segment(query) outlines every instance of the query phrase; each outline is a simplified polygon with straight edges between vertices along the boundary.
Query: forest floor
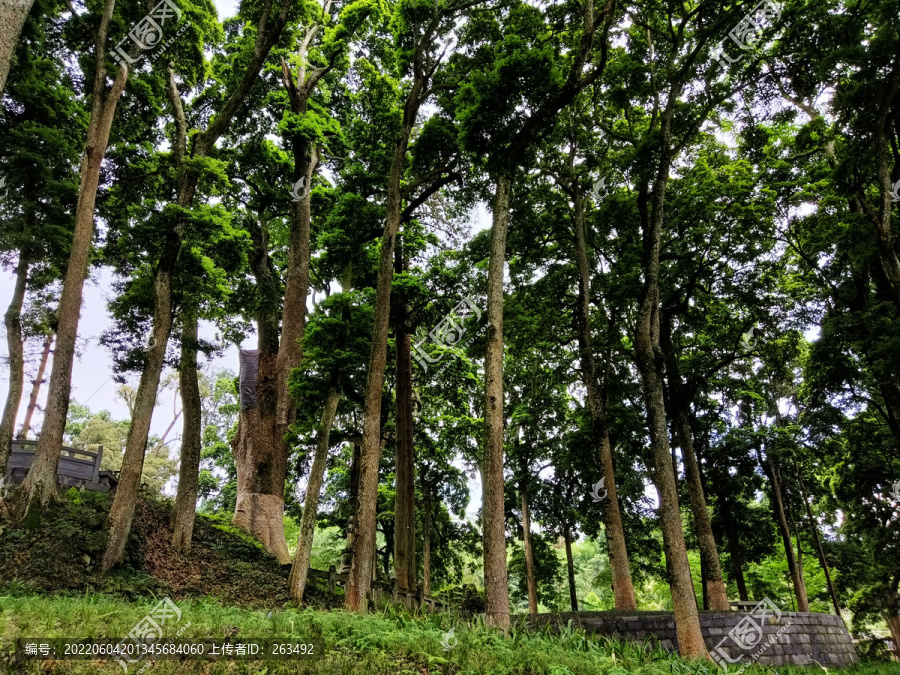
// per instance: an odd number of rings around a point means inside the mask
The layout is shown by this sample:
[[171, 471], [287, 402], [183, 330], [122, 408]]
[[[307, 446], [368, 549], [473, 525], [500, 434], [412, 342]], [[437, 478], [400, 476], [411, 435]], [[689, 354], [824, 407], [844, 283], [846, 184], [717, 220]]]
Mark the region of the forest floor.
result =
[[[22, 659], [14, 656], [14, 639], [87, 638], [120, 639], [131, 631], [165, 595], [177, 601], [181, 617], [166, 629], [166, 637], [233, 639], [314, 639], [321, 656], [311, 660], [256, 661], [174, 660], [143, 661], [128, 668], [128, 673], [206, 675], [307, 673], [320, 675], [401, 673], [408, 675], [454, 674], [489, 675], [660, 675], [664, 673], [711, 674], [721, 672], [713, 665], [684, 661], [648, 644], [641, 645], [587, 636], [579, 630], [565, 629], [559, 634], [515, 628], [507, 635], [446, 615], [418, 617], [392, 607], [363, 616], [338, 610], [340, 598], [315, 589], [308, 596], [310, 607], [296, 610], [287, 595], [288, 566], [281, 566], [255, 541], [228, 525], [228, 520], [199, 516], [191, 555], [183, 556], [169, 550], [169, 505], [149, 498], [140, 500], [124, 566], [103, 578], [96, 567], [103, 548], [103, 525], [111, 498], [107, 495], [71, 490], [38, 530], [0, 529], [0, 675], [34, 673], [81, 675], [124, 672], [115, 661], [78, 661]], [[844, 675], [900, 675], [900, 664], [870, 663], [847, 669], [748, 667], [745, 675], [809, 675], [823, 672]]]
[[[168, 596], [175, 600], [214, 598], [225, 604], [257, 608], [281, 607], [290, 601], [287, 585], [290, 565], [281, 565], [256, 540], [230, 525], [229, 519], [198, 515], [193, 536], [192, 551], [185, 555], [173, 551], [169, 544], [172, 531], [169, 521], [171, 506], [162, 500], [141, 498], [138, 503], [132, 530], [125, 554], [125, 563], [104, 577], [99, 570], [99, 560], [105, 547], [104, 523], [113, 498], [107, 494], [73, 490], [66, 492], [60, 504], [47, 515], [38, 529], [0, 529], [0, 588], [43, 593], [108, 593], [127, 599], [151, 596]], [[306, 604], [325, 609], [340, 606], [341, 600], [312, 585], [305, 596]]]

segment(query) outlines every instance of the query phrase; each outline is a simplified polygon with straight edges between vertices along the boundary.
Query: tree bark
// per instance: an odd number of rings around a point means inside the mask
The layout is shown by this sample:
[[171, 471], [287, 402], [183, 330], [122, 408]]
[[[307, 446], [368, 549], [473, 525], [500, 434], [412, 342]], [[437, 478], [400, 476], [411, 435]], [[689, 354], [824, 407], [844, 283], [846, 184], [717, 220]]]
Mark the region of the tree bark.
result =
[[660, 133], [660, 155], [652, 197], [652, 208], [649, 218], [646, 210], [648, 195], [647, 180], [641, 185], [638, 199], [644, 238], [644, 288], [636, 322], [635, 349], [636, 362], [641, 375], [653, 460], [651, 476], [659, 494], [659, 513], [680, 653], [684, 657], [709, 658], [702, 635], [684, 538], [675, 477], [669, 447], [662, 380], [663, 358], [659, 344], [659, 263], [666, 188], [672, 159], [671, 132], [675, 95], [674, 90], [662, 115]]
[[9, 386], [0, 427], [0, 479], [5, 477], [12, 446], [14, 428], [24, 386], [24, 347], [21, 323], [21, 312], [25, 296], [29, 266], [28, 258], [24, 246], [19, 253], [19, 259], [15, 270], [16, 274], [12, 298], [4, 316], [9, 356]]
[[345, 607], [352, 611], [365, 611], [375, 553], [376, 521], [379, 464], [383, 445], [380, 441], [381, 433], [381, 404], [386, 358], [394, 248], [401, 220], [401, 181], [405, 169], [409, 139], [425, 91], [426, 77], [419, 64], [416, 68], [411, 90], [406, 100], [401, 126], [398, 133], [389, 177], [386, 202], [387, 216], [381, 244], [381, 254], [376, 286], [375, 313], [365, 399], [362, 448], [360, 462], [360, 486], [356, 520], [356, 535], [350, 573], [346, 590]]
[[891, 635], [894, 646], [894, 654], [895, 660], [900, 658], [900, 615], [895, 613], [883, 612], [882, 615]]
[[529, 117], [501, 158], [495, 157], [499, 164], [494, 203], [487, 294], [487, 327], [485, 365], [484, 447], [481, 471], [483, 483], [483, 510], [484, 578], [486, 603], [485, 624], [508, 630], [510, 625], [505, 532], [503, 458], [503, 282], [511, 187], [514, 173], [527, 152], [551, 126], [560, 110], [567, 106], [584, 89], [594, 82], [605, 69], [607, 60], [606, 51], [609, 23], [606, 28], [600, 64], [585, 74], [585, 70], [593, 47], [595, 33], [609, 14], [612, 4], [595, 16], [593, 0], [586, 0], [582, 5], [582, 31], [577, 48], [574, 52], [566, 82]]
[[[400, 298], [396, 306], [398, 313], [395, 323], [396, 373], [396, 400], [395, 510], [394, 573], [398, 586], [403, 589], [416, 589], [415, 540], [415, 505], [412, 380], [411, 343], [405, 299]], [[396, 254], [396, 272], [404, 272], [403, 250], [398, 246]]]
[[257, 390], [259, 399], [256, 407], [241, 410], [238, 429], [232, 443], [237, 470], [237, 499], [232, 523], [258, 540], [284, 565], [290, 562], [283, 526], [283, 492], [287, 469], [287, 455], [282, 451], [283, 435], [279, 436], [276, 427], [272, 422], [275, 417], [273, 390], [275, 386], [275, 354], [263, 355], [260, 349]]
[[671, 314], [662, 313], [660, 343], [666, 359], [669, 388], [669, 405], [677, 442], [681, 448], [690, 503], [696, 526], [701, 557], [701, 569], [703, 573], [704, 609], [708, 606], [714, 611], [731, 611], [729, 602], [704, 491], [703, 484], [693, 444], [693, 434], [688, 417], [687, 407], [692, 399], [691, 393], [683, 382], [672, 340]]
[[880, 262], [892, 288], [894, 302], [900, 309], [900, 259], [897, 254], [894, 235], [891, 231], [892, 195], [892, 186], [889, 153], [893, 136], [890, 131], [892, 105], [888, 103], [900, 90], [900, 78], [895, 67], [891, 82], [886, 93], [886, 100], [882, 105], [874, 123], [875, 147], [875, 161], [880, 191], [877, 212], [861, 199], [864, 210], [875, 227], [876, 240]]
[[507, 630], [510, 626], [504, 502], [504, 455], [503, 438], [504, 422], [503, 363], [503, 283], [507, 232], [510, 215], [509, 209], [512, 175], [503, 171], [498, 175], [494, 203], [487, 294], [487, 319], [485, 369], [484, 442], [482, 465], [484, 586], [486, 599], [485, 624]]
[[737, 584], [740, 600], [745, 601], [749, 601], [749, 596], [743, 572], [742, 558], [738, 533], [731, 511], [726, 500], [722, 500], [725, 520], [726, 521], [727, 533], [726, 537], [728, 542], [733, 575]]
[[801, 494], [816, 544], [820, 562], [824, 572], [830, 596], [832, 600], [836, 615], [842, 617], [840, 605], [834, 585], [831, 578], [830, 569], [822, 545], [819, 533], [818, 528], [812, 514], [805, 488], [802, 476], [798, 468], [797, 473]]
[[297, 546], [289, 580], [291, 597], [298, 604], [302, 603], [309, 569], [319, 502], [330, 444], [330, 433], [341, 396], [340, 392], [332, 387], [327, 396], [318, 431], [317, 445], [307, 487]]
[[31, 422], [34, 412], [37, 407], [37, 403], [51, 349], [52, 344], [54, 337], [54, 333], [50, 332], [45, 338], [41, 357], [36, 377], [32, 382], [32, 388], [22, 427], [17, 436], [17, 440], [26, 440], [31, 427]]
[[122, 560], [131, 526], [137, 499], [149, 431], [165, 356], [165, 348], [172, 325], [171, 310], [171, 286], [172, 278], [170, 274], [158, 275], [156, 281], [156, 293], [153, 328], [155, 346], [147, 353], [147, 364], [143, 371], [135, 398], [134, 411], [126, 440], [126, 447], [115, 496], [107, 521], [109, 535], [105, 552], [100, 567], [105, 573]]
[[705, 499], [704, 491], [694, 450], [690, 425], [683, 407], [679, 405], [676, 417], [676, 426], [684, 462], [689, 496], [696, 525], [702, 562], [706, 573], [705, 588], [712, 611], [730, 611], [731, 607], [728, 598], [710, 518]]
[[[630, 572], [627, 549], [619, 506], [607, 417], [606, 373], [602, 385], [598, 384], [597, 370], [593, 354], [592, 333], [590, 313], [590, 275], [587, 251], [587, 233], [583, 198], [576, 189], [573, 196], [575, 212], [576, 256], [579, 278], [579, 299], [578, 332], [581, 372], [586, 389], [591, 416], [592, 433], [607, 491], [607, 498], [601, 503], [604, 519], [604, 528], [613, 583], [615, 609], [623, 611], [637, 609], [636, 599]], [[570, 157], [570, 172], [574, 181], [574, 144]]]
[[202, 444], [201, 413], [201, 398], [199, 388], [197, 370], [197, 356], [198, 322], [196, 310], [185, 313], [181, 344], [182, 354], [179, 374], [180, 380], [180, 395], [182, 400], [183, 426], [180, 453], [179, 481], [173, 513], [174, 519], [171, 544], [174, 549], [186, 553], [190, 552], [192, 536], [195, 520], [197, 496], [199, 488], [199, 468]]
[[[269, 255], [269, 235], [267, 222], [261, 218], [257, 228], [250, 231], [253, 242], [250, 263], [259, 298], [254, 317], [257, 327], [258, 367], [256, 405], [240, 409], [237, 433], [232, 441], [238, 484], [234, 518], [232, 522], [254, 536], [283, 563], [289, 562], [289, 556], [283, 532], [281, 500], [286, 469], [286, 455], [277, 434], [275, 421], [276, 404], [273, 392], [273, 370], [279, 348], [279, 324], [277, 312], [279, 287], [278, 279]], [[285, 457], [283, 470], [281, 457]]]
[[[177, 259], [186, 223], [180, 219], [173, 229], [167, 233], [162, 253], [155, 272], [153, 317], [152, 322], [152, 348], [147, 351], [145, 364], [134, 400], [134, 407], [116, 493], [107, 521], [108, 536], [106, 549], [101, 562], [101, 571], [106, 572], [123, 559], [137, 501], [144, 458], [161, 375], [164, 364], [166, 347], [173, 324], [172, 298]], [[196, 171], [184, 167], [186, 140], [186, 122], [179, 95], [175, 86], [174, 73], [170, 68], [167, 92], [172, 104], [175, 127], [174, 148], [176, 167], [183, 171], [179, 183], [177, 200], [180, 207], [190, 209], [199, 177]]]
[[572, 611], [577, 612], [578, 608], [577, 595], [575, 581], [575, 574], [571, 542], [571, 533], [569, 525], [567, 523], [564, 527], [564, 538], [567, 561], [568, 584], [569, 586], [570, 600]]
[[432, 511], [433, 507], [431, 497], [430, 488], [426, 491], [423, 531], [423, 581], [422, 586], [424, 595], [430, 597], [431, 593], [430, 579], [431, 575], [431, 541], [432, 519]]
[[349, 499], [351, 511], [348, 521], [346, 545], [342, 557], [341, 574], [348, 574], [351, 568], [356, 539], [355, 535], [356, 531], [356, 517], [359, 487], [359, 468], [361, 456], [360, 443], [354, 442], [350, 470], [350, 482]]
[[58, 324], [57, 337], [45, 410], [34, 461], [25, 479], [13, 496], [9, 507], [14, 521], [24, 520], [30, 525], [37, 525], [43, 511], [56, 496], [57, 472], [71, 392], [71, 379], [84, 282], [87, 273], [94, 225], [94, 211], [102, 163], [106, 151], [117, 104], [128, 79], [127, 67], [120, 67], [110, 89], [106, 95], [105, 45], [115, 0], [106, 0], [96, 38], [96, 69], [92, 92], [92, 107], [80, 173], [79, 196], [74, 218], [75, 224], [69, 260], [57, 311]]
[[782, 498], [781, 482], [777, 464], [771, 457], [765, 460], [760, 454], [760, 462], [770, 482], [772, 506], [782, 539], [787, 559], [788, 567], [797, 601], [798, 611], [803, 612], [810, 612], [809, 605], [804, 582], [798, 568], [794, 553], [791, 535]]
[[[302, 198], [291, 202], [289, 252], [282, 309], [280, 339], [275, 321], [271, 340], [260, 340], [259, 403], [252, 420], [248, 417], [245, 427], [254, 428], [254, 448], [244, 446], [238, 464], [238, 493], [233, 524], [256, 536], [261, 534], [267, 547], [283, 563], [290, 562], [283, 527], [281, 511], [287, 460], [291, 450], [285, 437], [296, 416], [296, 406], [288, 387], [290, 372], [301, 365], [309, 285], [310, 251], [311, 184], [319, 159], [315, 145], [300, 134], [287, 138], [293, 155], [292, 184], [296, 186], [301, 179], [306, 187]], [[295, 78], [286, 61], [281, 59], [283, 82], [292, 114], [304, 115], [318, 82], [333, 66], [339, 54], [333, 54], [329, 66], [307, 70], [309, 45], [330, 13], [331, 0], [325, 0], [318, 18], [307, 27], [299, 48], [301, 65]], [[262, 257], [268, 266], [267, 237], [264, 236]], [[290, 1], [282, 3], [281, 26]], [[301, 600], [305, 578], [299, 591]], [[271, 446], [263, 450], [260, 444]]]
[[34, 0], [0, 0], [0, 98], [5, 90], [5, 85], [20, 35], [25, 22], [31, 10]]
[[523, 488], [521, 491], [521, 502], [523, 518], [523, 532], [525, 563], [529, 604], [529, 611], [532, 615], [537, 614], [538, 609], [537, 604], [536, 585], [534, 572], [533, 555], [531, 543], [530, 520], [528, 505], [527, 490]]
[[[309, 258], [310, 194], [308, 190], [301, 201], [292, 203], [289, 257], [282, 315], [280, 340], [274, 327], [272, 339], [259, 340], [258, 406], [247, 417], [247, 434], [241, 439], [243, 443], [235, 458], [238, 475], [238, 490], [233, 524], [258, 538], [284, 564], [290, 562], [283, 526], [282, 507], [287, 460], [290, 450], [285, 439], [288, 429], [295, 419], [296, 408], [287, 386], [290, 371], [301, 363], [309, 276]], [[301, 175], [309, 183], [318, 160], [311, 146], [303, 143], [294, 146], [294, 175], [297, 181]]]

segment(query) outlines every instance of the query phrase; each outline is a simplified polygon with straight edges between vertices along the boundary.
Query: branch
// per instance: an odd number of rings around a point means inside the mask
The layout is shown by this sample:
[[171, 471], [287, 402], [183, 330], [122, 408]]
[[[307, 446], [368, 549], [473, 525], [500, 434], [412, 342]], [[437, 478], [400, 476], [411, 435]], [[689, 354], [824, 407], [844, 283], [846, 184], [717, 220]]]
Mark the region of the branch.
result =
[[175, 124], [174, 140], [173, 145], [173, 152], [175, 159], [175, 165], [178, 169], [182, 167], [186, 149], [186, 143], [187, 125], [180, 95], [176, 85], [174, 71], [170, 64], [168, 71], [169, 76], [166, 89], [167, 94], [173, 109], [173, 116]]

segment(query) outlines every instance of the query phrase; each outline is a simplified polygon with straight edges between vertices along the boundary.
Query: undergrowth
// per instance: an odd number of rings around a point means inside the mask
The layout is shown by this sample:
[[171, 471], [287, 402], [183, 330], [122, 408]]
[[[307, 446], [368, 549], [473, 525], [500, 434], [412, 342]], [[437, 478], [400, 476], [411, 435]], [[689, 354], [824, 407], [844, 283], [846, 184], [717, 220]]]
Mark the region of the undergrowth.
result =
[[[172, 506], [169, 502], [145, 493], [139, 499], [123, 562], [107, 575], [100, 574], [99, 561], [106, 544], [106, 519], [112, 500], [112, 495], [72, 489], [62, 493], [60, 502], [47, 511], [39, 528], [11, 527], [0, 524], [0, 594], [81, 594], [100, 592], [131, 600], [153, 596], [169, 596], [176, 599], [215, 597], [227, 604], [271, 608], [290, 602], [287, 582], [290, 567], [281, 564], [254, 539], [231, 525], [229, 517], [197, 514], [190, 554], [176, 553], [170, 547]], [[313, 583], [303, 598], [308, 604], [328, 609], [341, 601]]]

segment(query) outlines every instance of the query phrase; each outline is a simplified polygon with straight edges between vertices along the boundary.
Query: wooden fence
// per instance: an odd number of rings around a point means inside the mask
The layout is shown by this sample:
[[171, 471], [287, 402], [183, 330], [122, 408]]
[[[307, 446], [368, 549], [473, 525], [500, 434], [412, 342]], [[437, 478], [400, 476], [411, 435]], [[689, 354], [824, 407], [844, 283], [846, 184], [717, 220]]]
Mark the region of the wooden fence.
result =
[[[430, 613], [451, 611], [451, 606], [445, 602], [425, 595], [420, 590], [401, 589], [394, 578], [391, 584], [375, 580], [372, 581], [368, 599], [373, 605], [379, 605], [386, 601], [396, 605], [401, 605], [409, 609]], [[311, 568], [308, 573], [308, 577], [325, 581], [329, 593], [335, 593], [336, 585], [346, 589], [346, 584], [349, 578], [349, 574], [337, 573], [335, 567], [331, 566], [327, 572]]]

